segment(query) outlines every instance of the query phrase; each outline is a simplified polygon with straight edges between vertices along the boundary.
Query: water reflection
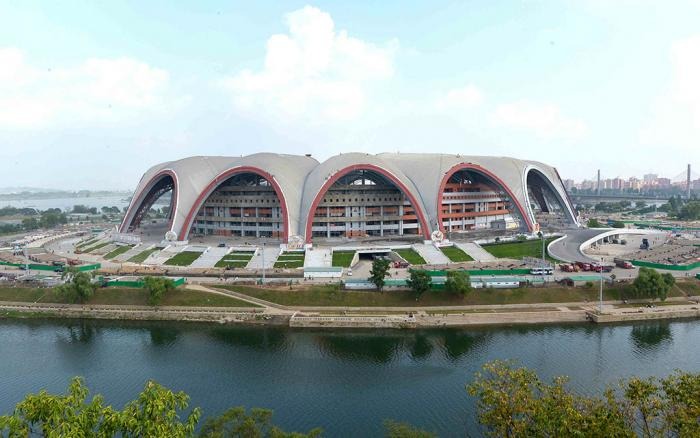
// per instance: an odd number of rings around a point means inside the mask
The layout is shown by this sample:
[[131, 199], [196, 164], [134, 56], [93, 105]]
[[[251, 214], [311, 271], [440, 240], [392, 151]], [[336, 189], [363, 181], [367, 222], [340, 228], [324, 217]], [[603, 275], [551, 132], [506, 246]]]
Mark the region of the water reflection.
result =
[[230, 328], [218, 328], [210, 331], [211, 336], [218, 341], [231, 346], [241, 346], [259, 350], [265, 350], [274, 352], [279, 351], [284, 349], [287, 341], [286, 338], [288, 331], [278, 328], [258, 328], [248, 327], [244, 328], [238, 327]]
[[672, 343], [672, 333], [669, 324], [664, 322], [637, 325], [633, 326], [631, 332], [630, 336], [634, 344], [638, 349], [645, 350], [654, 350]]
[[173, 327], [159, 326], [149, 328], [150, 337], [152, 345], [161, 346], [168, 346], [174, 343], [177, 339], [181, 331]]
[[411, 357], [415, 359], [423, 359], [429, 357], [433, 349], [433, 345], [430, 340], [427, 336], [421, 332], [416, 333], [412, 342], [409, 349]]
[[482, 333], [465, 332], [456, 330], [447, 330], [442, 332], [442, 336], [445, 356], [452, 360], [456, 360], [464, 355], [482, 343], [486, 339], [486, 335]]
[[62, 334], [57, 332], [58, 338], [65, 343], [70, 344], [90, 344], [94, 339], [98, 331], [97, 327], [90, 321], [83, 320], [79, 321], [73, 322], [66, 326], [66, 333]]
[[332, 356], [340, 359], [355, 360], [367, 360], [377, 363], [388, 363], [394, 358], [403, 343], [402, 337], [387, 335], [377, 335], [365, 333], [345, 334], [334, 334], [330, 333], [317, 336], [317, 342], [321, 351]]

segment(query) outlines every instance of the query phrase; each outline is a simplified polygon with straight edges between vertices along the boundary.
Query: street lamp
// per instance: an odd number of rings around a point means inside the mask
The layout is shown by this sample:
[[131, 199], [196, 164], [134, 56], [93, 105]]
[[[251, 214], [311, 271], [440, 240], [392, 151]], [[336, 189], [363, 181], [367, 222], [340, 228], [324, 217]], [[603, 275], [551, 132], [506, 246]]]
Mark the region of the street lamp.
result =
[[599, 304], [599, 314], [602, 314], [603, 302], [603, 258], [601, 257], [600, 271], [600, 283]]
[[539, 236], [542, 242], [542, 261], [544, 267], [545, 261], [545, 245], [544, 234], [540, 231], [538, 231], [538, 238]]
[[265, 280], [265, 243], [263, 240], [262, 245], [262, 283], [264, 286]]

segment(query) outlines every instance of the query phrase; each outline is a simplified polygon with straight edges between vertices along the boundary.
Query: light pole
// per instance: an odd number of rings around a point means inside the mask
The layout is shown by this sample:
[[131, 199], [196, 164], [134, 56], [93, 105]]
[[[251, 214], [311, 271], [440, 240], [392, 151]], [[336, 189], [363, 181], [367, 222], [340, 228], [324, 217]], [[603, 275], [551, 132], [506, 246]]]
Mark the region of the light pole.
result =
[[265, 278], [265, 243], [263, 240], [262, 245], [262, 283], [264, 286]]
[[599, 303], [599, 314], [602, 314], [603, 304], [603, 259], [601, 256], [601, 263], [599, 267], [600, 271], [600, 284]]
[[540, 231], [538, 231], [538, 235], [541, 239], [542, 243], [542, 263], [544, 267], [545, 261], [545, 245], [544, 234]]

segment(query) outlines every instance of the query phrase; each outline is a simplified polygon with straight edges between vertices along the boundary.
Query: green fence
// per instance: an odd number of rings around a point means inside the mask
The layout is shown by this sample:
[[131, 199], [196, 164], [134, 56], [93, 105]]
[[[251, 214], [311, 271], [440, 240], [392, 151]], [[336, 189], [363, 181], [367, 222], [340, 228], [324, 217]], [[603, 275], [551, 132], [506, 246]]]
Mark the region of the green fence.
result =
[[681, 271], [686, 271], [694, 269], [700, 267], [700, 262], [697, 262], [685, 265], [674, 265], [664, 264], [638, 260], [631, 260], [631, 263], [636, 266], [643, 267], [647, 267], [651, 268], [668, 270]]
[[[31, 270], [44, 271], [50, 271], [63, 270], [65, 266], [59, 266], [49, 265], [30, 263], [27, 267]], [[96, 264], [77, 266], [76, 269], [82, 272], [96, 270], [101, 268], [101, 263], [96, 263]], [[21, 268], [27, 266], [25, 263], [12, 263], [8, 262], [0, 261], [0, 265], [17, 267]]]
[[[490, 275], [499, 276], [526, 275], [530, 274], [530, 269], [473, 269], [471, 270], [465, 270], [472, 276], [486, 276]], [[446, 270], [426, 270], [429, 276], [434, 277], [446, 277]]]
[[[143, 279], [129, 280], [124, 280], [114, 279], [116, 280], [111, 280], [103, 284], [106, 287], [121, 287], [138, 288], [142, 288], [146, 285]], [[184, 284], [186, 280], [182, 277], [178, 278], [172, 279], [176, 287]]]

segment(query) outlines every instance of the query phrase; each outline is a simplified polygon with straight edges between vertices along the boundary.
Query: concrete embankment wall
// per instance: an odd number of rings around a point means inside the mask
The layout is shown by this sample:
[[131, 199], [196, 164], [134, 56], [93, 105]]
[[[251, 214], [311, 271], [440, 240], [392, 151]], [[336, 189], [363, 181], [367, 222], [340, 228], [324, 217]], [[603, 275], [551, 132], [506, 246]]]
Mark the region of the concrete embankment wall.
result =
[[641, 311], [637, 311], [619, 312], [599, 315], [593, 312], [588, 313], [589, 318], [596, 323], [604, 323], [623, 322], [668, 319], [693, 318], [700, 318], [700, 308], [694, 307], [695, 308], [673, 309], [669, 310], [665, 309], [645, 309]]
[[23, 313], [34, 316], [39, 315], [49, 317], [72, 318], [84, 318], [122, 320], [190, 321], [228, 323], [278, 325], [288, 325], [289, 317], [284, 315], [264, 315], [260, 312], [254, 312], [249, 308], [180, 308], [166, 307], [154, 308], [138, 306], [92, 306], [70, 305], [42, 305], [22, 303], [3, 303], [0, 307], [0, 319], [4, 312], [10, 312]]
[[290, 327], [337, 328], [417, 328], [440, 327], [454, 327], [494, 325], [587, 322], [586, 311], [552, 311], [513, 312], [495, 313], [457, 313], [417, 315], [412, 318], [399, 316], [326, 316], [318, 315], [296, 316], [291, 318]]

